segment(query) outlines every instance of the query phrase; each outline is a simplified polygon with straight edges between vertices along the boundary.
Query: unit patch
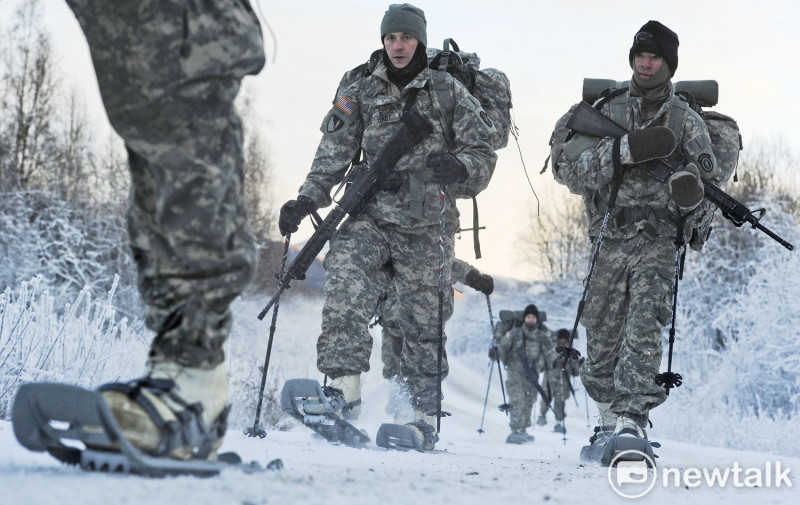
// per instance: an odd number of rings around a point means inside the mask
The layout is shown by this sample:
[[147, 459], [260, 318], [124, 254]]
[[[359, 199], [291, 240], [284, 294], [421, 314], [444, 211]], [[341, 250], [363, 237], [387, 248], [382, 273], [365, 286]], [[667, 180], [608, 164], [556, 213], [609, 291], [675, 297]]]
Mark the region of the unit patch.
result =
[[707, 172], [711, 172], [714, 168], [714, 163], [712, 159], [710, 154], [704, 153], [699, 156], [698, 160], [703, 170]]

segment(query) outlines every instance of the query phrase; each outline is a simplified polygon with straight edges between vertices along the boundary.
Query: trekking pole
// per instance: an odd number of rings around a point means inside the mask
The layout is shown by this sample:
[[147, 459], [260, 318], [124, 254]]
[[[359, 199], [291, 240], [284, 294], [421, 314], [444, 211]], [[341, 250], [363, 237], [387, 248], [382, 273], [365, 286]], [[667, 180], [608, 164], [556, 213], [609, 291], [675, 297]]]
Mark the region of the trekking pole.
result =
[[441, 423], [441, 417], [449, 416], [449, 413], [442, 411], [442, 366], [444, 350], [444, 322], [443, 318], [444, 298], [444, 271], [447, 258], [445, 247], [445, 229], [446, 225], [445, 210], [446, 203], [444, 187], [440, 185], [439, 189], [441, 206], [440, 209], [440, 228], [439, 237], [440, 259], [438, 285], [438, 338], [437, 361], [437, 407], [436, 411], [437, 423], [436, 430], [440, 433]]
[[[503, 404], [499, 405], [499, 410], [504, 413], [508, 414], [512, 407], [511, 405], [507, 403], [502, 374], [502, 367], [499, 361], [499, 355], [498, 357], [498, 372], [499, 378], [503, 399]], [[490, 320], [490, 325], [492, 330], [493, 344], [494, 342], [494, 337], [495, 325], [493, 320], [493, 316], [490, 299], [489, 295], [484, 295], [486, 296], [487, 304]], [[496, 349], [496, 344], [494, 346]]]
[[589, 407], [589, 403], [588, 394], [584, 386], [585, 404], [586, 415], [587, 425], [587, 430], [592, 428], [591, 427], [590, 420]]
[[614, 169], [614, 174], [612, 180], [611, 191], [607, 205], [607, 209], [597, 238], [597, 242], [593, 252], [589, 270], [582, 295], [578, 305], [577, 315], [570, 335], [570, 339], [567, 346], [558, 346], [555, 350], [563, 356], [562, 371], [566, 369], [566, 364], [568, 359], [579, 359], [581, 355], [580, 352], [572, 347], [575, 338], [577, 333], [577, 328], [584, 309], [589, 288], [591, 284], [591, 280], [598, 260], [604, 236], [607, 230], [609, 219], [614, 208], [622, 177], [622, 173], [620, 157], [620, 140], [616, 139], [613, 145], [612, 154]]
[[[273, 311], [267, 349], [263, 368], [258, 400], [253, 427], [244, 429], [244, 434], [249, 437], [265, 438], [267, 433], [259, 424], [267, 374], [271, 353], [279, 306], [279, 296], [273, 307]], [[284, 248], [281, 263], [280, 274], [275, 274], [276, 279], [280, 282], [283, 275], [287, 259], [291, 233], [287, 233], [284, 243]]]
[[660, 386], [664, 387], [667, 395], [669, 395], [670, 389], [682, 385], [682, 376], [676, 372], [672, 372], [672, 362], [675, 337], [676, 311], [677, 307], [678, 287], [679, 280], [682, 276], [683, 265], [682, 258], [683, 258], [682, 249], [685, 253], [685, 243], [683, 235], [684, 231], [684, 218], [679, 212], [676, 230], [676, 236], [675, 243], [676, 247], [675, 258], [671, 326], [669, 332], [668, 367], [667, 372], [657, 374], [654, 381]]
[[489, 393], [492, 376], [494, 365], [494, 359], [490, 359], [490, 372], [487, 387], [483, 410], [480, 427], [477, 431], [480, 435], [484, 432], [483, 427], [488, 400]]

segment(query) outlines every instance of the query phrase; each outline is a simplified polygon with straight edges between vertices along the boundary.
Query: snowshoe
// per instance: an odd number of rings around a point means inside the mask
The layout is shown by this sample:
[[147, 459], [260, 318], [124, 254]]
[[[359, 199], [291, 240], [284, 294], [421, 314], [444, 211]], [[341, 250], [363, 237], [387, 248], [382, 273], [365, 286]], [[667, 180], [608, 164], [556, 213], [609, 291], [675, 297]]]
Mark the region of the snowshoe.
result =
[[317, 380], [309, 379], [292, 379], [285, 382], [281, 395], [281, 405], [285, 412], [330, 442], [343, 444], [351, 447], [360, 448], [370, 442], [370, 438], [363, 432], [341, 417], [337, 412], [342, 410], [344, 399], [341, 395], [327, 396]]
[[619, 461], [644, 461], [651, 467], [655, 466], [655, 455], [652, 448], [661, 446], [656, 443], [652, 443], [646, 438], [641, 438], [623, 435], [611, 437], [605, 446], [600, 461], [603, 466], [608, 466]]
[[601, 457], [601, 465], [610, 466], [619, 461], [644, 461], [651, 467], [655, 466], [655, 456], [652, 449], [653, 445], [658, 448], [659, 444], [651, 444], [644, 429], [639, 426], [634, 420], [626, 416], [618, 416], [614, 436], [608, 439]]
[[[14, 400], [12, 414], [12, 424], [16, 438], [26, 448], [36, 452], [46, 451], [62, 462], [78, 465], [85, 470], [117, 473], [129, 473], [157, 477], [180, 475], [213, 476], [226, 468], [237, 467], [249, 472], [263, 469], [256, 463], [243, 464], [235, 453], [218, 454], [216, 461], [205, 459], [194, 459], [182, 460], [165, 457], [155, 457], [141, 451], [125, 438], [101, 393], [73, 386], [54, 383], [34, 383], [21, 386]], [[118, 448], [118, 450], [97, 450], [92, 447]]]
[[432, 451], [435, 447], [435, 443], [438, 442], [439, 438], [434, 427], [423, 420], [418, 420], [404, 425], [387, 423], [381, 425], [376, 436], [376, 444], [380, 447], [389, 449], [404, 450], [414, 449], [420, 452]]
[[534, 437], [528, 434], [524, 431], [512, 431], [508, 436], [505, 443], [514, 444], [522, 444], [534, 441]]
[[593, 435], [589, 438], [589, 445], [583, 446], [580, 453], [580, 457], [582, 461], [595, 463], [600, 462], [601, 459], [605, 450], [605, 447], [609, 439], [614, 436], [614, 426], [595, 426]]
[[422, 445], [413, 429], [409, 426], [389, 423], [385, 423], [380, 426], [376, 436], [376, 445], [383, 448], [405, 451], [412, 449], [416, 450], [420, 452], [424, 452]]

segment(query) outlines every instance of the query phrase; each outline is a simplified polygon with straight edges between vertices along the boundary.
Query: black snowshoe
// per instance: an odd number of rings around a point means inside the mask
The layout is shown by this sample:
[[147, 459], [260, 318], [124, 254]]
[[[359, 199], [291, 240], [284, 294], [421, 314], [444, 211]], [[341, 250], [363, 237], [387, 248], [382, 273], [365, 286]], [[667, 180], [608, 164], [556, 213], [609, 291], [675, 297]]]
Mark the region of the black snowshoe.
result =
[[[107, 404], [99, 392], [68, 385], [53, 383], [34, 383], [21, 386], [15, 398], [12, 409], [12, 423], [16, 439], [26, 448], [36, 452], [46, 451], [62, 462], [78, 465], [85, 470], [118, 473], [129, 473], [157, 477], [180, 475], [212, 476], [227, 468], [236, 467], [248, 472], [263, 470], [256, 462], [243, 464], [240, 457], [234, 453], [219, 454], [216, 461], [201, 459], [180, 460], [171, 458], [150, 456], [133, 446], [123, 435]], [[118, 447], [118, 451], [92, 449], [95, 447]]]
[[[439, 439], [435, 429], [423, 421], [419, 420], [412, 423], [402, 425], [390, 423], [385, 423], [380, 426], [376, 438], [376, 445], [384, 448], [405, 451], [412, 449], [422, 452], [428, 452], [433, 450]], [[423, 440], [420, 439], [414, 426], [423, 434]]]
[[583, 446], [580, 453], [580, 457], [582, 461], [596, 463], [600, 461], [605, 450], [605, 447], [609, 439], [613, 437], [615, 426], [595, 426], [593, 435], [589, 438], [589, 445]]
[[341, 417], [337, 412], [342, 410], [345, 403], [343, 396], [339, 395], [337, 390], [328, 387], [327, 395], [325, 389], [314, 379], [292, 379], [285, 382], [281, 395], [281, 405], [285, 412], [305, 425], [330, 442], [339, 443], [356, 448], [363, 447], [370, 442], [370, 438], [362, 431]]
[[620, 461], [645, 461], [648, 466], [655, 467], [655, 462], [656, 456], [653, 451], [653, 447], [660, 448], [660, 443], [648, 441], [646, 430], [642, 430], [643, 437], [639, 435], [636, 430], [626, 428], [616, 433], [613, 437], [609, 438], [604, 448], [600, 461], [603, 466], [609, 466]]

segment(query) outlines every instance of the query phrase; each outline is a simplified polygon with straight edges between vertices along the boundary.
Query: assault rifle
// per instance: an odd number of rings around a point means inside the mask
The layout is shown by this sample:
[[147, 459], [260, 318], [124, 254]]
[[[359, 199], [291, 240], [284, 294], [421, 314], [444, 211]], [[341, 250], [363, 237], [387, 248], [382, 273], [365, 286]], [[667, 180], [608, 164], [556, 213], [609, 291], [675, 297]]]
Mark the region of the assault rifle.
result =
[[275, 275], [279, 280], [278, 289], [258, 316], [260, 321], [280, 297], [281, 293], [289, 287], [292, 280], [304, 280], [306, 272], [346, 215], [357, 216], [364, 210], [379, 190], [381, 181], [394, 167], [401, 157], [433, 131], [432, 127], [426, 119], [413, 108], [404, 114], [399, 126], [371, 163], [358, 165], [354, 165], [348, 174], [348, 183], [343, 195], [312, 235], [292, 262], [286, 271]]
[[[760, 221], [767, 210], [763, 208], [753, 211], [708, 181], [703, 180], [705, 197], [720, 209], [724, 217], [733, 223], [736, 227], [740, 227], [746, 222], [766, 234], [789, 250], [793, 250], [794, 246], [761, 224]], [[575, 109], [566, 126], [576, 132], [599, 138], [607, 137], [618, 138], [628, 133], [627, 130], [584, 101], [582, 101]], [[684, 164], [673, 155], [667, 158], [658, 159], [658, 165], [648, 174], [664, 183], [672, 173], [684, 170]]]

